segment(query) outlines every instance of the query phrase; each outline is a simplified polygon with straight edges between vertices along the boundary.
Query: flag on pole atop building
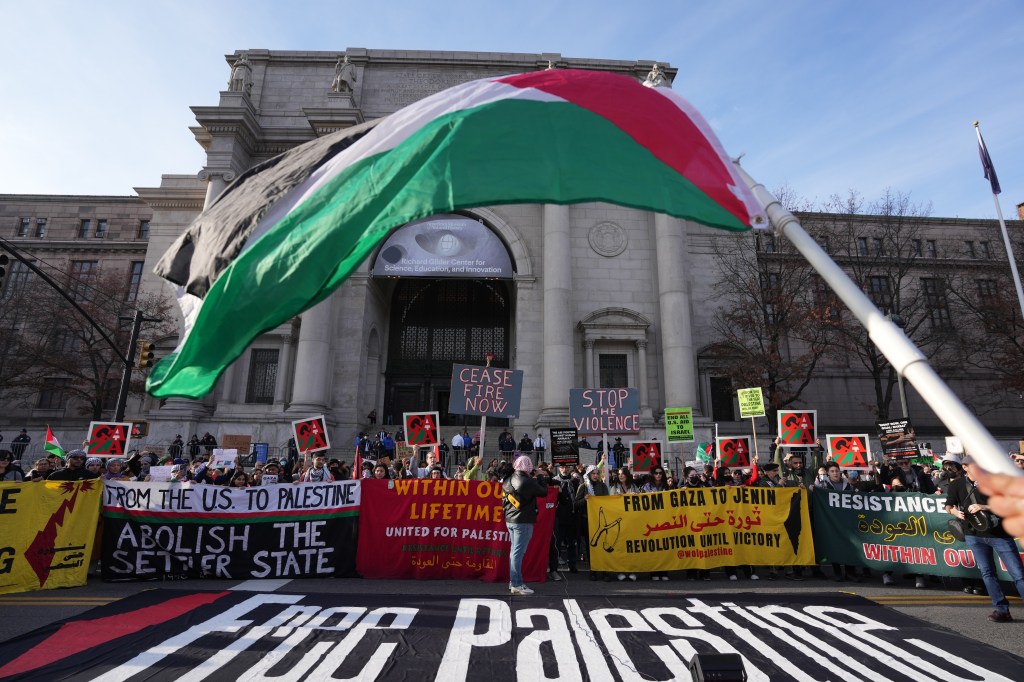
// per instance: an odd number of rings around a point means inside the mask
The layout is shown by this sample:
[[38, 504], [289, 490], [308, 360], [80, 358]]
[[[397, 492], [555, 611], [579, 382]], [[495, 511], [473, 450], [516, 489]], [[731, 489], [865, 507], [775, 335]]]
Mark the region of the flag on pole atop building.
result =
[[48, 424], [44, 446], [44, 450], [48, 453], [60, 457], [64, 457], [65, 453], [59, 442], [52, 431]]
[[991, 158], [988, 152], [981, 133], [979, 124], [976, 120], [974, 124], [977, 134], [979, 146], [979, 153], [984, 171], [984, 177], [990, 181], [993, 195], [997, 195], [1001, 193], [1001, 189], [999, 183]]
[[313, 140], [244, 173], [164, 254], [154, 271], [179, 287], [186, 329], [176, 350], [158, 363], [147, 380], [147, 390], [156, 397], [200, 397], [211, 391], [221, 373], [254, 339], [330, 296], [393, 229], [426, 216], [476, 207], [505, 204], [604, 202], [666, 214], [734, 232], [769, 227], [765, 214], [704, 119], [688, 102], [667, 87], [645, 87], [633, 77], [596, 71], [555, 69], [468, 82], [437, 93], [384, 118]]

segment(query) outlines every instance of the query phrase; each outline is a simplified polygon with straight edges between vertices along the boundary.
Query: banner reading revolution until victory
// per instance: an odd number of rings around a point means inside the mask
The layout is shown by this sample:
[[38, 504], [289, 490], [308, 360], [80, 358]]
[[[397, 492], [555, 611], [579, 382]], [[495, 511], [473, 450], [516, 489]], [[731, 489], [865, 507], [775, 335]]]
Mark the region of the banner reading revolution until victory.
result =
[[269, 578], [341, 577], [354, 575], [360, 496], [359, 480], [240, 488], [176, 483], [130, 483], [108, 482], [104, 490], [102, 512], [104, 516], [102, 574], [105, 581], [124, 581], [206, 577], [228, 579]]
[[591, 566], [593, 570], [616, 572], [651, 572], [740, 565], [808, 565], [815, 561], [806, 495], [794, 488], [721, 487], [680, 489], [657, 493], [589, 497], [588, 502]]
[[[846, 492], [829, 492], [820, 494], [816, 491], [812, 496], [815, 522], [814, 535], [818, 556], [829, 561], [883, 571], [903, 571], [928, 575], [979, 577], [973, 554], [964, 542], [958, 541], [948, 531], [949, 514], [945, 512], [945, 496], [914, 493], [882, 493], [863, 495]], [[999, 562], [995, 562], [1002, 581], [1010, 579]], [[1018, 549], [1023, 549], [1018, 539]]]
[[85, 585], [96, 532], [102, 484], [97, 480], [76, 482], [48, 482], [0, 483], [0, 594]]
[[[357, 563], [360, 576], [375, 579], [481, 579], [492, 582], [507, 581], [509, 577], [509, 534], [504, 521], [501, 484], [496, 483], [459, 480], [406, 479], [392, 481], [364, 479]], [[523, 564], [523, 574], [526, 582], [542, 582], [546, 575], [549, 542], [554, 522], [555, 489], [549, 489], [547, 500], [537, 500], [539, 514]]]

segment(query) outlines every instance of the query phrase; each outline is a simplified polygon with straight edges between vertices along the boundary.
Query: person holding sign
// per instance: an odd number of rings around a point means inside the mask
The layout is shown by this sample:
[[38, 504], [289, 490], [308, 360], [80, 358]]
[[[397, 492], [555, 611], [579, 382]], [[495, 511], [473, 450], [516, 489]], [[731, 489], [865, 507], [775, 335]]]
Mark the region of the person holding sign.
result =
[[318, 451], [313, 457], [312, 467], [309, 466], [310, 454], [308, 450], [303, 452], [303, 471], [300, 477], [300, 482], [331, 482], [335, 480], [333, 476], [326, 466], [326, 459], [323, 451]]

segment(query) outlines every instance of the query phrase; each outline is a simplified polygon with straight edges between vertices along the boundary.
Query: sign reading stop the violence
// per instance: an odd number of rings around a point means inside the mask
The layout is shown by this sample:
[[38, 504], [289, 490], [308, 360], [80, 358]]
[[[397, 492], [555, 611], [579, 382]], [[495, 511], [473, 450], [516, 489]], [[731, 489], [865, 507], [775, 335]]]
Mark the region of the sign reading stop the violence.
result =
[[573, 425], [580, 434], [625, 433], [638, 433], [640, 429], [640, 402], [637, 388], [593, 388], [591, 389], [570, 389], [570, 417]]

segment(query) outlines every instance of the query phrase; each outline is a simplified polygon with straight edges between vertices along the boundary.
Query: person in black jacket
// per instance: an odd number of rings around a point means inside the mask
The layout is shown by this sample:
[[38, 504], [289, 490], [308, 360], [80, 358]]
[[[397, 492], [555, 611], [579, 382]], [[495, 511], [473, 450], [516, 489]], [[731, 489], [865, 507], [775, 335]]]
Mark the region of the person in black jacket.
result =
[[546, 497], [548, 493], [547, 481], [542, 478], [535, 479], [530, 476], [534, 469], [531, 457], [523, 455], [517, 458], [513, 465], [514, 472], [503, 483], [503, 506], [506, 525], [509, 531], [511, 543], [510, 560], [510, 593], [516, 595], [530, 595], [534, 592], [524, 584], [522, 573], [522, 564], [538, 514], [537, 499]]

